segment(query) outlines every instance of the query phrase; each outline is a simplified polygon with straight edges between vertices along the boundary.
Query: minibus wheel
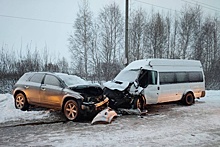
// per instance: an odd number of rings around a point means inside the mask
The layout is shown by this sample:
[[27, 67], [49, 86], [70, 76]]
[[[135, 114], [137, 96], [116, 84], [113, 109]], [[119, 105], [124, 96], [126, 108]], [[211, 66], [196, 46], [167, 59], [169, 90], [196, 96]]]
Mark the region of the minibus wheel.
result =
[[143, 110], [144, 108], [144, 99], [141, 97], [135, 97], [134, 100], [133, 109], [138, 109]]
[[188, 105], [188, 106], [193, 104], [195, 100], [194, 95], [192, 93], [188, 93], [183, 97], [182, 101], [184, 105]]

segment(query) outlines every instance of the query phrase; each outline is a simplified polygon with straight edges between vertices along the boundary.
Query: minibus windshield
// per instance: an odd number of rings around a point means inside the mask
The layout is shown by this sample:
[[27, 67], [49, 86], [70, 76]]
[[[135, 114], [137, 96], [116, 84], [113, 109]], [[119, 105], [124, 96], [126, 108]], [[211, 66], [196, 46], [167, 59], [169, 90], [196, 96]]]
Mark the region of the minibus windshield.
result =
[[137, 78], [140, 72], [140, 69], [131, 69], [129, 70], [123, 70], [115, 77], [114, 81], [125, 82], [125, 81], [128, 82], [134, 82]]

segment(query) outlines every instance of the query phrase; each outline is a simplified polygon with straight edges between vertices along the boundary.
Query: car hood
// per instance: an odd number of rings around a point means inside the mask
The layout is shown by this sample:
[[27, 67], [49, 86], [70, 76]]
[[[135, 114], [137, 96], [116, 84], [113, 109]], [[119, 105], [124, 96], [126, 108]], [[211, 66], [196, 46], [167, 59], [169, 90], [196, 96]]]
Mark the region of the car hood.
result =
[[121, 82], [107, 81], [109, 82], [103, 83], [104, 86], [112, 90], [117, 90], [122, 91], [126, 89], [129, 85], [129, 82], [123, 81], [125, 82]]
[[81, 85], [77, 84], [79, 85], [74, 85], [68, 86], [69, 88], [70, 89], [76, 92], [87, 95], [88, 96], [97, 96], [102, 95], [103, 91], [101, 87], [99, 85], [95, 84], [91, 84], [85, 85], [86, 84], [82, 85], [84, 84]]

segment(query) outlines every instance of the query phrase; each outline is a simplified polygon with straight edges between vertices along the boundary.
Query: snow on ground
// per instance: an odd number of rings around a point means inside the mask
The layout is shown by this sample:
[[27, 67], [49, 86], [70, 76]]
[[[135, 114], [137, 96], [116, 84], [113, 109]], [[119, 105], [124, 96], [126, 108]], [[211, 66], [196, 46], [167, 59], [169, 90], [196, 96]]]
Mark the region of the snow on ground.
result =
[[[206, 96], [196, 101], [194, 105], [190, 106], [184, 106], [176, 104], [165, 104], [149, 106], [148, 115], [142, 117], [133, 115], [129, 115], [118, 117], [110, 125], [90, 125], [90, 123], [69, 122], [65, 123], [45, 124], [35, 126], [29, 125], [25, 126], [1, 128], [4, 133], [0, 134], [0, 145], [12, 146], [16, 144], [18, 146], [122, 146], [120, 145], [129, 146], [185, 146], [198, 146], [202, 147], [211, 146], [220, 146], [220, 91], [207, 91]], [[14, 109], [13, 97], [9, 94], [0, 95], [0, 112], [1, 110], [0, 122], [5, 122], [13, 120], [28, 119], [40, 119], [46, 117], [50, 117], [46, 111], [32, 111], [26, 112]]]
[[[47, 117], [49, 117], [49, 111], [23, 111], [16, 109], [15, 109], [13, 96], [10, 94], [0, 94], [0, 109], [1, 113], [0, 118], [0, 123], [1, 123], [9, 121], [29, 120], [37, 119], [41, 119]], [[206, 96], [196, 101], [203, 102], [204, 100], [205, 104], [203, 105], [193, 105], [192, 108], [198, 109], [198, 108], [205, 111], [205, 110], [207, 106], [216, 107], [220, 108], [220, 91], [208, 90], [210, 91], [206, 91]], [[182, 109], [188, 109], [188, 107], [183, 107], [179, 108], [175, 108], [178, 110], [176, 111], [182, 111]]]
[[1, 111], [0, 119], [0, 123], [3, 123], [9, 121], [17, 121], [26, 120], [41, 119], [49, 116], [49, 113], [45, 111], [22, 111], [18, 109], [15, 108], [14, 103], [14, 99], [12, 95], [10, 94], [0, 94], [0, 113]]

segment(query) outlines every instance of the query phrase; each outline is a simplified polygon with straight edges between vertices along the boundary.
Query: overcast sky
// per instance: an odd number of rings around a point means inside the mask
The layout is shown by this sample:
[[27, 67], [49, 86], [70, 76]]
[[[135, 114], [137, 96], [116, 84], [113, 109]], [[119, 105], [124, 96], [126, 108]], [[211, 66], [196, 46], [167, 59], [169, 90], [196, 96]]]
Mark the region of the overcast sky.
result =
[[[81, 0], [0, 0], [0, 47], [5, 46], [8, 50], [16, 49], [20, 49], [22, 44], [24, 50], [27, 44], [31, 45], [31, 49], [33, 50], [36, 48], [42, 52], [46, 44], [52, 56], [60, 57], [64, 56], [70, 59], [70, 56], [68, 50], [68, 37], [73, 31], [72, 27], [75, 20], [78, 9], [79, 4], [81, 4]], [[216, 13], [212, 9], [218, 9], [217, 13], [220, 14], [220, 0], [130, 0], [130, 8], [137, 8], [141, 6], [145, 9], [150, 10], [153, 6], [155, 10], [162, 11], [168, 11], [166, 8], [174, 10], [179, 10], [187, 3], [192, 5], [197, 2], [202, 5], [203, 3], [204, 9], [207, 13]], [[95, 18], [99, 12], [104, 6], [114, 2], [114, 0], [89, 0], [91, 10], [94, 14]], [[115, 0], [116, 3], [119, 4], [122, 11], [124, 13], [125, 4], [125, 0]], [[38, 20], [23, 19], [21, 18], [27, 18], [36, 19]], [[38, 21], [40, 20], [49, 20], [47, 21]], [[56, 22], [64, 22], [62, 23], [54, 23]], [[205, 8], [205, 7], [209, 7], [209, 9]]]

